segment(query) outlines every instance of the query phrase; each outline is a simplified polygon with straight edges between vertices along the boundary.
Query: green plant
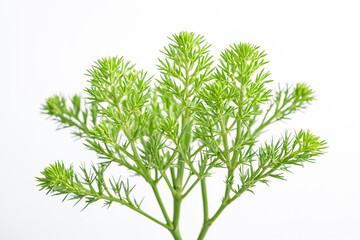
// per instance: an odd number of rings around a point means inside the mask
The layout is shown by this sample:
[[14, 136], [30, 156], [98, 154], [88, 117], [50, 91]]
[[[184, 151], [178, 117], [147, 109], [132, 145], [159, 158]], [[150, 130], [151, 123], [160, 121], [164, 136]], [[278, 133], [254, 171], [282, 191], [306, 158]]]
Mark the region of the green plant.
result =
[[[90, 86], [85, 89], [86, 98], [75, 95], [68, 100], [62, 96], [51, 96], [42, 107], [43, 112], [59, 123], [60, 128], [71, 128], [76, 136], [85, 140], [85, 147], [96, 152], [101, 161], [89, 170], [84, 166], [80, 167], [81, 173], [76, 173], [72, 167], [67, 167], [61, 162], [56, 162], [45, 169], [38, 178], [40, 188], [56, 195], [65, 195], [64, 201], [69, 196], [78, 202], [84, 198], [86, 206], [101, 199], [107, 207], [116, 202], [122, 204], [143, 215], [170, 231], [174, 239], [181, 239], [179, 224], [181, 203], [196, 185], [200, 184], [203, 203], [203, 224], [198, 239], [204, 239], [208, 229], [226, 207], [246, 191], [251, 191], [257, 182], [268, 183], [271, 178], [284, 179], [283, 175], [291, 166], [313, 161], [314, 157], [323, 153], [326, 143], [308, 131], [301, 130], [292, 134], [286, 133], [279, 139], [266, 143], [259, 143], [258, 138], [265, 128], [275, 122], [286, 119], [293, 113], [305, 108], [314, 98], [313, 91], [305, 83], [300, 83], [293, 87], [286, 87], [275, 92], [267, 88], [269, 73], [262, 68], [267, 62], [263, 59], [266, 55], [259, 47], [248, 43], [234, 44], [222, 52], [216, 68], [209, 53], [209, 46], [202, 36], [186, 32], [181, 32], [170, 37], [171, 42], [162, 52], [166, 58], [159, 60], [158, 68], [161, 74], [154, 85], [144, 71], [135, 70], [134, 66], [122, 58], [110, 57], [98, 60], [88, 72]], [[132, 196], [132, 187], [129, 182], [106, 177], [104, 174], [110, 164], [123, 166], [145, 180], [151, 188], [164, 217], [164, 221], [157, 219], [141, 209], [141, 203]], [[206, 180], [211, 172], [217, 168], [223, 168], [227, 170], [223, 199], [214, 214], [209, 215]], [[165, 181], [173, 197], [173, 205], [172, 218], [164, 205], [157, 186], [160, 181]]]

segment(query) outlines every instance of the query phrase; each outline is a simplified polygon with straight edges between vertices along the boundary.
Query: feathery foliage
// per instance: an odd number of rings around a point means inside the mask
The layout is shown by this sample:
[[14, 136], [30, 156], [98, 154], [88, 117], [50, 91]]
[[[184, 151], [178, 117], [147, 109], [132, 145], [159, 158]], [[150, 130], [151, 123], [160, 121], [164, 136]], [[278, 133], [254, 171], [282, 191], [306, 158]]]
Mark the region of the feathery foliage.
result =
[[[313, 162], [316, 156], [323, 154], [327, 143], [309, 131], [301, 130], [292, 134], [286, 131], [279, 140], [261, 143], [259, 137], [265, 129], [275, 122], [287, 119], [294, 113], [307, 107], [314, 99], [314, 92], [307, 84], [301, 83], [275, 91], [269, 88], [269, 72], [264, 69], [266, 53], [257, 46], [246, 42], [231, 45], [221, 53], [219, 61], [216, 66], [209, 52], [210, 46], [202, 36], [187, 32], [181, 32], [170, 37], [170, 43], [162, 52], [165, 58], [159, 59], [158, 68], [161, 75], [154, 81], [144, 70], [137, 70], [133, 64], [117, 57], [108, 57], [98, 60], [88, 71], [89, 87], [85, 89], [86, 96], [75, 95], [69, 99], [59, 95], [48, 98], [42, 108], [43, 113], [49, 116], [59, 124], [59, 128], [69, 128], [75, 136], [83, 139], [86, 147], [97, 154], [101, 161], [88, 169], [84, 165], [80, 167], [80, 173], [58, 161], [45, 169], [38, 178], [40, 190], [45, 190], [54, 195], [60, 195], [78, 202], [84, 199], [87, 206], [101, 199], [108, 208], [114, 201], [128, 207], [168, 229], [175, 239], [181, 239], [179, 224], [181, 203], [197, 184], [201, 184], [201, 194], [203, 202], [203, 226], [197, 239], [204, 239], [209, 227], [227, 206], [247, 191], [253, 192], [254, 186], [258, 183], [268, 183], [273, 178], [285, 180], [284, 174], [293, 166], [302, 166], [307, 162]], [[123, 166], [146, 181], [151, 188], [164, 217], [161, 221], [141, 209], [141, 202], [132, 196], [133, 187], [129, 183], [129, 179], [122, 181], [120, 177], [107, 177], [105, 173], [110, 164]], [[213, 215], [209, 215], [206, 180], [216, 168], [225, 168], [227, 172], [222, 202]], [[160, 181], [164, 181], [174, 197], [172, 218], [164, 205], [157, 186]]]

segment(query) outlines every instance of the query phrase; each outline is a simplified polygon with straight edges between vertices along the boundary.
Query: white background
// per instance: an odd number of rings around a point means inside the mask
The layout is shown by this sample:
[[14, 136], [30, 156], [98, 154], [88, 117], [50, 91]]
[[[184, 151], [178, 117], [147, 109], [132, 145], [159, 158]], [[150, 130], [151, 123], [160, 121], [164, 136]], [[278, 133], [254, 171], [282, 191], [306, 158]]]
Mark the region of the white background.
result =
[[[270, 62], [267, 67], [272, 73], [272, 79], [282, 84], [288, 83], [305, 82], [311, 85], [317, 93], [317, 101], [304, 112], [293, 116], [292, 120], [276, 126], [276, 130], [308, 128], [329, 142], [327, 154], [319, 158], [316, 164], [308, 164], [305, 168], [293, 169], [295, 174], [287, 174], [288, 181], [273, 181], [269, 187], [257, 185], [254, 195], [246, 193], [226, 210], [209, 230], [207, 240], [225, 239], [328, 240], [360, 240], [358, 228], [360, 224], [360, 150], [359, 62], [360, 48], [359, 25], [360, 21], [358, 1], [271, 1], [267, 0], [257, 1], [145, 1], [8, 1], [0, 0], [0, 231], [0, 240], [97, 239], [171, 239], [171, 235], [159, 226], [125, 207], [116, 205], [107, 210], [96, 203], [80, 213], [81, 206], [72, 207], [72, 202], [61, 203], [61, 198], [48, 196], [37, 190], [35, 178], [43, 168], [57, 160], [64, 160], [65, 164], [96, 161], [96, 156], [84, 149], [81, 142], [72, 140], [67, 131], [55, 131], [56, 124], [40, 114], [40, 106], [48, 96], [57, 93], [71, 94], [80, 93], [87, 83], [86, 71], [96, 59], [106, 56], [123, 56], [156, 76], [156, 64], [160, 49], [168, 43], [167, 36], [185, 30], [203, 34], [212, 45], [212, 51], [217, 59], [220, 51], [234, 42], [249, 42], [259, 45], [267, 51]], [[196, 239], [202, 220], [199, 189], [197, 188], [184, 202], [181, 224], [183, 239], [187, 240]], [[222, 185], [223, 175], [210, 182], [211, 211], [217, 206], [223, 193]], [[160, 217], [160, 212], [151, 197], [145, 198], [144, 207]], [[149, 189], [140, 187], [140, 194], [147, 195]]]

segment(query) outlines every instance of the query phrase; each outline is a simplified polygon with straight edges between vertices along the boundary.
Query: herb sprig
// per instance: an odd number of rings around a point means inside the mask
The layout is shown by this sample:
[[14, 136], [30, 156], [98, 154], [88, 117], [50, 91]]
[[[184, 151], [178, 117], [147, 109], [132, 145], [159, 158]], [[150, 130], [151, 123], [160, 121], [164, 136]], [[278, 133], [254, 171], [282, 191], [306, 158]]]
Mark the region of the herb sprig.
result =
[[[265, 129], [275, 122], [288, 119], [291, 114], [307, 107], [314, 99], [314, 92], [307, 84], [301, 83], [275, 91], [268, 89], [270, 72], [264, 69], [266, 53], [257, 46], [249, 43], [233, 44], [222, 52], [216, 67], [209, 51], [210, 46], [202, 36], [187, 32], [181, 32], [170, 37], [170, 43], [162, 52], [165, 58], [159, 59], [158, 68], [161, 75], [154, 81], [144, 70], [137, 70], [133, 64], [117, 57], [108, 57], [98, 60], [88, 71], [89, 87], [85, 89], [86, 97], [75, 95], [68, 99], [60, 95], [48, 98], [41, 111], [56, 121], [60, 128], [70, 128], [75, 136], [84, 139], [85, 146], [97, 154], [100, 161], [87, 169], [84, 165], [80, 167], [80, 173], [75, 172], [72, 166], [67, 167], [59, 160], [45, 169], [38, 178], [40, 189], [78, 202], [84, 199], [86, 206], [101, 199], [107, 207], [116, 202], [128, 207], [169, 230], [175, 240], [181, 239], [179, 223], [182, 202], [198, 183], [200, 184], [203, 203], [203, 224], [198, 237], [199, 240], [204, 238], [210, 226], [227, 206], [247, 191], [253, 192], [253, 187], [260, 182], [268, 184], [271, 178], [285, 180], [284, 174], [293, 166], [302, 166], [324, 152], [327, 143], [309, 131], [301, 130], [292, 134], [287, 132], [278, 140], [263, 143], [259, 143], [259, 137]], [[158, 219], [141, 209], [142, 200], [135, 199], [128, 179], [122, 180], [119, 176], [108, 179], [104, 173], [111, 164], [125, 167], [148, 183], [152, 190], [163, 215], [164, 219]], [[227, 172], [222, 201], [213, 214], [209, 213], [206, 179], [218, 168], [226, 168]], [[165, 182], [173, 197], [173, 214], [171, 217], [163, 202], [158, 187], [160, 180]]]

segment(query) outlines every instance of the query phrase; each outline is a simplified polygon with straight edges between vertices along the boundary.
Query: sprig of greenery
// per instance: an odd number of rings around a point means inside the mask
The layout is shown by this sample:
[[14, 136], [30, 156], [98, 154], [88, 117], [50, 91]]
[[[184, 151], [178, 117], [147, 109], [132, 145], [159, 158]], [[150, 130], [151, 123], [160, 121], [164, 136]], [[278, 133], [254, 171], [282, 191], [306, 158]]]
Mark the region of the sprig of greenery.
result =
[[[158, 68], [161, 74], [151, 86], [152, 77], [142, 70], [137, 70], [133, 64], [117, 57], [109, 57], [98, 60], [88, 71], [89, 85], [85, 90], [86, 97], [75, 95], [68, 99], [59, 95], [48, 98], [41, 111], [56, 121], [60, 128], [69, 128], [75, 136], [83, 139], [86, 147], [97, 154], [101, 162], [94, 164], [89, 171], [84, 166], [80, 166], [81, 174], [76, 173], [72, 167], [67, 168], [60, 161], [47, 167], [38, 178], [40, 189], [56, 195], [64, 195], [78, 201], [85, 200], [85, 208], [91, 203], [102, 200], [108, 208], [114, 201], [128, 207], [168, 229], [175, 239], [181, 239], [179, 223], [182, 202], [195, 187], [200, 184], [203, 203], [203, 224], [198, 239], [204, 239], [208, 229], [226, 207], [247, 191], [253, 192], [254, 186], [259, 182], [267, 184], [274, 178], [284, 180], [284, 173], [290, 171], [291, 166], [302, 166], [307, 162], [313, 162], [315, 157], [324, 153], [327, 143], [308, 131], [301, 130], [292, 134], [286, 132], [280, 140], [260, 143], [258, 138], [264, 130], [275, 122], [289, 119], [292, 114], [306, 108], [314, 99], [314, 92], [307, 84], [301, 83], [275, 91], [269, 88], [269, 72], [264, 69], [266, 53], [257, 46], [249, 43], [233, 44], [222, 52], [216, 67], [209, 52], [210, 46], [201, 35], [187, 32], [181, 32], [170, 37], [170, 44], [162, 51], [164, 58], [159, 60]], [[153, 217], [140, 208], [142, 203], [132, 196], [132, 188], [128, 182], [105, 177], [105, 173], [110, 163], [125, 167], [146, 181], [151, 188], [164, 218], [160, 220]], [[223, 199], [212, 216], [209, 211], [206, 180], [216, 168], [227, 168]], [[173, 197], [173, 216], [169, 215], [158, 189], [158, 183], [165, 181]]]

